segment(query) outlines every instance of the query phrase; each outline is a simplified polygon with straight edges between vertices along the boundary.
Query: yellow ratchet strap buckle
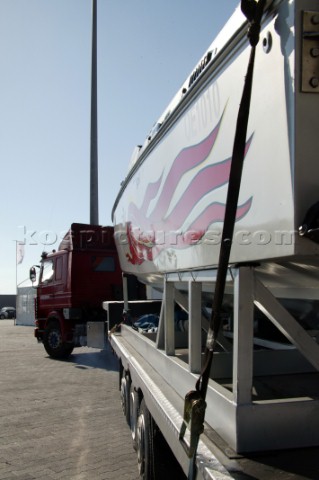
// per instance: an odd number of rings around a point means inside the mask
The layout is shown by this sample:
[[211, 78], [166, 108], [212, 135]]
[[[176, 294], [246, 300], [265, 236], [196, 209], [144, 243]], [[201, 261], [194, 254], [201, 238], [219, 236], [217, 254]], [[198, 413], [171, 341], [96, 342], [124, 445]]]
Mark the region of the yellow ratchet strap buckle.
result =
[[[201, 396], [200, 392], [196, 391], [191, 391], [186, 394], [185, 398], [184, 411], [184, 417], [179, 436], [179, 440], [189, 458], [191, 458], [195, 455], [201, 433], [203, 433], [204, 429], [204, 419], [206, 406], [206, 402]], [[185, 435], [187, 427], [190, 432], [190, 439], [189, 444], [185, 440]]]

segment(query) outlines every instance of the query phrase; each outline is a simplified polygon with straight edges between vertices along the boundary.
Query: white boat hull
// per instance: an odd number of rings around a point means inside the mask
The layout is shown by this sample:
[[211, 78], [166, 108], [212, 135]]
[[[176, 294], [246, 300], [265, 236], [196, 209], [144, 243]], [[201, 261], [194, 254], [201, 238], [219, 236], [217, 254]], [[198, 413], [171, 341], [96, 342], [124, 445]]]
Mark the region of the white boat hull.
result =
[[[250, 50], [243, 25], [244, 17], [238, 12], [208, 50], [218, 53], [200, 78], [175, 108], [152, 141], [141, 152], [140, 156], [124, 181], [113, 211], [115, 238], [123, 271], [137, 275], [146, 281], [152, 281], [153, 275], [215, 268], [218, 262], [234, 136], [237, 117]], [[315, 0], [294, 2], [277, 2], [278, 7], [265, 18], [257, 51], [245, 158], [236, 223], [230, 259], [231, 263], [270, 262], [318, 256], [318, 245], [305, 238], [300, 238], [297, 231], [309, 207], [318, 200], [319, 163], [317, 158], [319, 149], [318, 120], [319, 94], [301, 92], [299, 74], [301, 34], [299, 24], [302, 9], [315, 9]], [[230, 26], [237, 35], [228, 41]]]

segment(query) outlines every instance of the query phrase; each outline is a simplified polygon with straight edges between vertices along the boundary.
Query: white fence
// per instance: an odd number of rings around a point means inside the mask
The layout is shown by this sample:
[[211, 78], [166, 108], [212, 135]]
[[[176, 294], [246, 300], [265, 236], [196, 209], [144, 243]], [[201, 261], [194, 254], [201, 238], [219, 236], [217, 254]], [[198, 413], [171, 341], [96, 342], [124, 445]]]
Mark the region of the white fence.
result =
[[34, 309], [34, 300], [36, 293], [36, 289], [30, 286], [26, 287], [18, 287], [16, 306], [16, 325], [34, 325], [35, 312]]

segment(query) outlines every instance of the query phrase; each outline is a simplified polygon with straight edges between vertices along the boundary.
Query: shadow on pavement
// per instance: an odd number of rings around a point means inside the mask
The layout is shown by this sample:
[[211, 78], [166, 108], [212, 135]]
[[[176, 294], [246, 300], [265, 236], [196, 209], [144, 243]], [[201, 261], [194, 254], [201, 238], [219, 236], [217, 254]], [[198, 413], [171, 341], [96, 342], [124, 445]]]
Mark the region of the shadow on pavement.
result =
[[[84, 347], [75, 349], [71, 355], [68, 359], [64, 361], [70, 364], [74, 364], [75, 368], [83, 369], [90, 369], [95, 368], [102, 369], [108, 371], [118, 371], [118, 359], [113, 353], [109, 344], [108, 343], [104, 350], [95, 349]], [[62, 360], [57, 360], [51, 359], [58, 362]]]

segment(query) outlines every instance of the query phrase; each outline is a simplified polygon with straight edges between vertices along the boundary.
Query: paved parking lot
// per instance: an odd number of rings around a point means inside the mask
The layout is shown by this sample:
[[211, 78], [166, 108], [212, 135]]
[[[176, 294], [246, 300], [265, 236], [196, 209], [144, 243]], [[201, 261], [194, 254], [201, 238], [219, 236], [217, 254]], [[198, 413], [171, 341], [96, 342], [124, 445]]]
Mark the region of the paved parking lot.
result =
[[41, 344], [37, 344], [31, 327], [15, 326], [11, 320], [0, 320], [0, 480], [30, 480], [34, 479], [49, 480], [107, 480], [111, 479], [138, 480], [137, 463], [136, 454], [131, 445], [130, 432], [122, 412], [118, 387], [118, 375], [116, 359], [109, 350], [102, 351], [86, 348], [76, 349], [68, 361], [57, 361], [49, 358]]

